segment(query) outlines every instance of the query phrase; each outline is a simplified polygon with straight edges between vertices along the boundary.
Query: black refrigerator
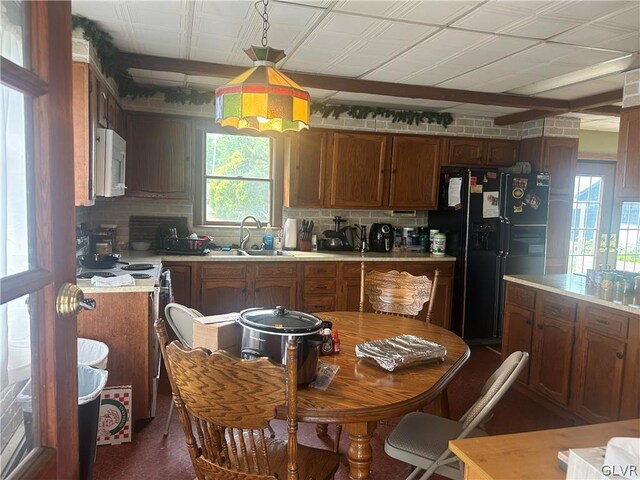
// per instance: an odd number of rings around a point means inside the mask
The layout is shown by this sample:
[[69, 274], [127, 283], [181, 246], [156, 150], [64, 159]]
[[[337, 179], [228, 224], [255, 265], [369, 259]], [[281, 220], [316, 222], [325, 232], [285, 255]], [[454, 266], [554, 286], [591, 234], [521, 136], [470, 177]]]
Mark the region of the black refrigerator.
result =
[[501, 173], [498, 169], [443, 167], [441, 172], [438, 210], [429, 212], [428, 222], [430, 227], [447, 234], [446, 254], [456, 256], [452, 317], [452, 329], [470, 343], [499, 343], [502, 335], [502, 321], [505, 289], [503, 278], [504, 274], [544, 274], [546, 243], [546, 231], [549, 196], [549, 177], [548, 173], [528, 174]]

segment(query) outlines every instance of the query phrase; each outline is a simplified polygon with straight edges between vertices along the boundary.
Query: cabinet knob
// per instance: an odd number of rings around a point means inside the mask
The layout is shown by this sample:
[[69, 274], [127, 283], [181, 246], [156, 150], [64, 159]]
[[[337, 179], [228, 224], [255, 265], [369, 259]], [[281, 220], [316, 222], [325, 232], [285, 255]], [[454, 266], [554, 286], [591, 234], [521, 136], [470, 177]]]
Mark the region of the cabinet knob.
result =
[[622, 352], [618, 352], [617, 351], [616, 356], [618, 359], [622, 359], [624, 357], [624, 353]]
[[538, 324], [538, 326], [537, 326], [539, 330], [542, 330], [544, 326], [542, 325], [544, 324]]

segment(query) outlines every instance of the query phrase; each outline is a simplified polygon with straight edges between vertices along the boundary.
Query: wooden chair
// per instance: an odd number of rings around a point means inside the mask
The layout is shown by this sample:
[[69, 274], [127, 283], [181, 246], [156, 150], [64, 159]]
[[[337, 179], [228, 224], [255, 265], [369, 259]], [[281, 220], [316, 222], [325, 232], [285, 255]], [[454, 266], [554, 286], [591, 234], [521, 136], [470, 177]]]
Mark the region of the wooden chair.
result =
[[[164, 320], [160, 319], [156, 322], [156, 330], [172, 389], [174, 402], [185, 434], [188, 451], [198, 479], [269, 480], [330, 479], [339, 467], [339, 456], [334, 452], [297, 445], [297, 360], [297, 342], [289, 342], [287, 348], [287, 365], [294, 366], [285, 371], [285, 367], [266, 358], [244, 361], [232, 356], [224, 351], [210, 352], [204, 348], [188, 349], [177, 340], [169, 344]], [[264, 432], [270, 420], [275, 419], [276, 407], [288, 403], [287, 425], [288, 441], [266, 437]]]
[[[397, 316], [415, 318], [422, 311], [424, 304], [428, 302], [426, 318], [428, 324], [433, 317], [433, 300], [437, 291], [438, 280], [440, 272], [436, 268], [432, 282], [427, 276], [414, 276], [406, 272], [399, 272], [395, 270], [385, 273], [374, 271], [366, 272], [365, 262], [361, 262], [361, 269], [360, 312], [365, 312], [365, 296], [367, 296], [375, 312]], [[439, 397], [437, 408], [439, 414], [449, 417], [448, 398], [445, 389]], [[342, 425], [337, 425], [334, 443], [335, 452], [339, 450], [339, 445], [342, 429]], [[324, 425], [318, 428], [319, 433], [326, 429]]]
[[374, 271], [365, 272], [364, 261], [362, 267], [362, 273], [360, 311], [364, 311], [364, 297], [367, 296], [375, 312], [415, 318], [423, 308], [424, 304], [428, 302], [426, 321], [430, 322], [433, 317], [433, 299], [437, 291], [438, 280], [440, 272], [436, 268], [433, 281], [429, 280], [426, 276], [414, 276], [406, 272], [391, 271], [386, 273]]

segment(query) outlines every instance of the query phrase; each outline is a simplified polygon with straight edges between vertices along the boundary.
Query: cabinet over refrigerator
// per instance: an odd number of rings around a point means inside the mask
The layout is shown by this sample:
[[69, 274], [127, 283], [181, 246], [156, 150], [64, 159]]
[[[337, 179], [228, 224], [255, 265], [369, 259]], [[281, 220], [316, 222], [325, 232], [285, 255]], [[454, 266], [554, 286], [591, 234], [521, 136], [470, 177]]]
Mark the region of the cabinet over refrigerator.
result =
[[447, 234], [447, 254], [456, 256], [456, 264], [452, 324], [452, 329], [468, 340], [478, 343], [497, 343], [501, 337], [505, 274], [544, 274], [549, 188], [549, 177], [548, 173], [528, 174], [503, 173], [495, 169], [469, 169], [450, 167], [442, 167], [441, 172], [438, 210], [429, 212], [429, 226]]

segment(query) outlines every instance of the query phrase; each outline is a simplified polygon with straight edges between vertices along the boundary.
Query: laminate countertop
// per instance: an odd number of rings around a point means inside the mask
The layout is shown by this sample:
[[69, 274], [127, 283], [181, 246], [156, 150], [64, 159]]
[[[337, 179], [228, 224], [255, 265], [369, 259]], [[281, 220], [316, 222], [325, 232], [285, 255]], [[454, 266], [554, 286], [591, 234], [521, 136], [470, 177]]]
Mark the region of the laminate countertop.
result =
[[229, 252], [212, 252], [208, 255], [199, 256], [191, 255], [177, 255], [163, 254], [160, 259], [164, 262], [187, 262], [236, 261], [255, 261], [259, 262], [268, 261], [300, 261], [361, 262], [396, 262], [400, 261], [421, 262], [440, 262], [444, 261], [455, 262], [456, 258], [452, 256], [435, 256], [431, 254], [412, 252], [394, 252], [384, 253], [368, 252], [363, 254], [359, 252], [336, 252], [324, 251], [320, 252], [296, 251], [287, 251], [282, 255], [257, 256], [247, 255], [239, 255], [234, 251]]
[[504, 279], [510, 282], [562, 295], [576, 299], [593, 303], [623, 311], [633, 314], [640, 319], [640, 292], [636, 292], [628, 294], [615, 293], [613, 289], [607, 290], [592, 286], [586, 284], [586, 277], [573, 274], [554, 274], [541, 276], [531, 275], [505, 275]]

